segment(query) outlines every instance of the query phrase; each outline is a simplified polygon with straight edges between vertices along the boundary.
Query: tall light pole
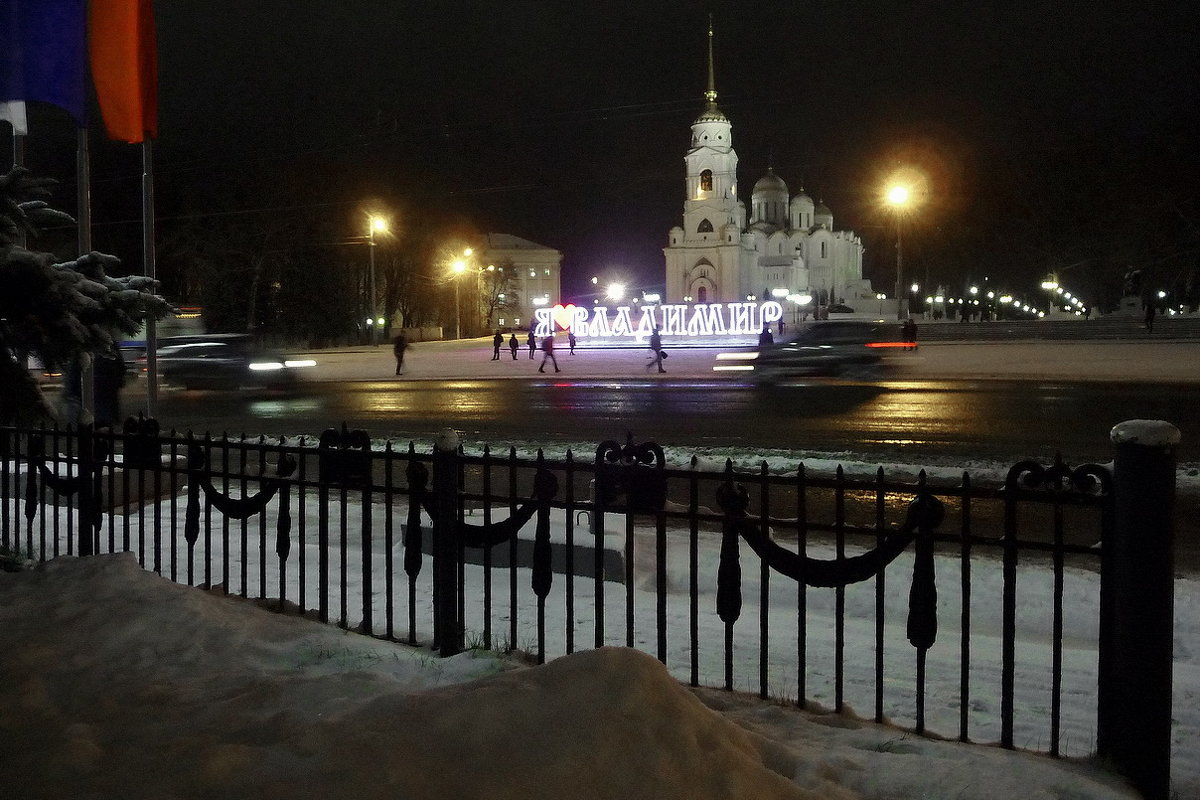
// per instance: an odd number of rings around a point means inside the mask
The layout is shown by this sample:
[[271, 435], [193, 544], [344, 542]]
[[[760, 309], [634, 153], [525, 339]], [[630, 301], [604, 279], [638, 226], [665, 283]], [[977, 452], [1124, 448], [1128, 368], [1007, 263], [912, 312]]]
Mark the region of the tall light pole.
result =
[[908, 187], [900, 184], [894, 184], [888, 188], [886, 196], [887, 203], [892, 207], [896, 223], [896, 271], [895, 294], [897, 301], [897, 319], [902, 320], [908, 319], [906, 297], [902, 290], [903, 280], [902, 229], [901, 225], [902, 213], [910, 201], [910, 191]]
[[377, 328], [379, 327], [376, 292], [375, 267], [375, 248], [376, 244], [375, 237], [376, 232], [387, 232], [387, 223], [385, 219], [379, 216], [372, 215], [369, 219], [368, 227], [369, 231], [369, 267], [370, 319], [369, 323], [370, 333], [370, 342], [372, 346], [378, 346], [378, 339]]
[[466, 258], [469, 258], [474, 251], [470, 248], [466, 248], [463, 253], [463, 257], [455, 259], [451, 264], [451, 268], [454, 274], [455, 296], [455, 339], [461, 338], [460, 289], [461, 277], [467, 268]]

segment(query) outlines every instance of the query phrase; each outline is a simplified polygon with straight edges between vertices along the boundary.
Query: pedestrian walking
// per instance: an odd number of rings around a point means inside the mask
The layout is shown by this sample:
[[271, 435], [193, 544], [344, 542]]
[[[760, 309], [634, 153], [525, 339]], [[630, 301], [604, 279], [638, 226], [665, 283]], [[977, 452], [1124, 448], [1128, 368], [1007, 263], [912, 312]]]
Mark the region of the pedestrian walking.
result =
[[512, 360], [517, 360], [517, 355], [520, 345], [515, 333], [512, 333], [508, 343], [511, 352]]
[[536, 338], [534, 333], [534, 329], [531, 327], [528, 332], [527, 339], [529, 359], [533, 361], [537, 343]]
[[573, 356], [577, 341], [576, 337], [572, 330], [568, 332], [569, 354]]
[[782, 318], [780, 318], [777, 323], [777, 331], [778, 335], [782, 336], [784, 332], [785, 328], [785, 324]]
[[770, 325], [765, 325], [759, 337], [758, 342], [760, 346], [770, 345], [774, 343], [774, 338], [770, 330]]
[[398, 334], [393, 341], [393, 351], [396, 363], [395, 375], [401, 375], [403, 371], [403, 365], [405, 352], [408, 346], [408, 342], [406, 338], [403, 334]]
[[1144, 325], [1147, 330], [1152, 332], [1153, 328], [1154, 319], [1157, 311], [1156, 304], [1153, 300], [1144, 301], [1145, 305]]
[[553, 362], [555, 372], [557, 373], [561, 371], [558, 366], [554, 353], [554, 336], [552, 332], [542, 340], [543, 359], [538, 371], [543, 373], [547, 360]]
[[500, 352], [504, 342], [504, 338], [501, 332], [497, 329], [493, 338], [493, 355], [491, 361], [500, 360]]
[[665, 354], [662, 349], [661, 337], [659, 328], [655, 327], [649, 339], [649, 346], [652, 352], [651, 357], [646, 366], [647, 370], [652, 366], [657, 366], [658, 373], [665, 373], [666, 371], [662, 364]]
[[915, 350], [917, 346], [916, 344], [917, 332], [917, 326], [914, 320], [910, 317], [903, 323], [901, 332], [905, 345], [905, 350]]
[[120, 390], [126, 384], [127, 367], [120, 351], [118, 349], [114, 355], [100, 355], [93, 359], [94, 391], [94, 424], [96, 428], [116, 429], [120, 416]]

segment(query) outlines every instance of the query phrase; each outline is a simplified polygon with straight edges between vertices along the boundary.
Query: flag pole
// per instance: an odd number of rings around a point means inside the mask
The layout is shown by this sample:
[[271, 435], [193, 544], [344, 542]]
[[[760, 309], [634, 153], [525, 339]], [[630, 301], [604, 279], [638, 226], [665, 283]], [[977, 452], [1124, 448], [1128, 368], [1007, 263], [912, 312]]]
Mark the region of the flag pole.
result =
[[[90, 154], [87, 127], [80, 126], [77, 130], [77, 223], [78, 251], [81, 257], [92, 251], [90, 187]], [[87, 416], [93, 419], [95, 412], [94, 360], [86, 355], [81, 355], [81, 401]]]
[[[152, 141], [151, 134], [147, 131], [142, 141], [143, 169], [142, 183], [143, 197], [143, 263], [144, 275], [156, 281], [155, 216]], [[152, 316], [148, 316], [146, 322], [147, 396], [147, 416], [155, 418], [158, 401], [157, 345], [156, 321]]]

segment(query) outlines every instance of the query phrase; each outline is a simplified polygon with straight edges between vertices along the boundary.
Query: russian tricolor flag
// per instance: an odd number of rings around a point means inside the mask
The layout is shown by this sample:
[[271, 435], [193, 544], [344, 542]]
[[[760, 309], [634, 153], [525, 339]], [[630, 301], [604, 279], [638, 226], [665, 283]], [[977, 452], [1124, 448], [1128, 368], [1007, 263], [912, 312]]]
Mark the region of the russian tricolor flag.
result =
[[85, 123], [85, 81], [89, 54], [93, 82], [109, 138], [129, 142], [141, 142], [157, 133], [157, 52], [152, 0], [6, 0], [0, 15], [0, 119], [10, 120], [17, 134], [27, 134], [25, 101], [39, 101], [56, 105], [70, 112], [82, 127]]
[[89, 49], [93, 81], [109, 138], [129, 142], [143, 142], [147, 133], [152, 139], [157, 133], [157, 63], [156, 40], [152, 0], [90, 0], [88, 20]]
[[9, 120], [18, 134], [27, 134], [25, 101], [38, 101], [52, 104], [69, 111], [82, 126], [85, 119], [85, 43], [86, 29], [85, 0], [8, 0], [0, 13], [0, 118]]

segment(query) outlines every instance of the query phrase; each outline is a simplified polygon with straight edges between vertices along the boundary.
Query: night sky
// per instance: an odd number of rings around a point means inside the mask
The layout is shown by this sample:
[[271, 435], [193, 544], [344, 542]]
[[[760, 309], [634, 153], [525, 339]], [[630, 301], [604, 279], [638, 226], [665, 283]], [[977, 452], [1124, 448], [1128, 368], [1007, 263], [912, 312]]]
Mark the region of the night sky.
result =
[[[1129, 203], [1126, 215], [1164, 215], [1165, 237], [1146, 261], [1196, 262], [1197, 33], [1200, 16], [1191, 3], [1042, 2], [663, 2], [394, 2], [358, 0], [161, 0], [157, 4], [161, 114], [155, 164], [161, 216], [222, 211], [219, 187], [247, 174], [262, 182], [262, 192], [242, 188], [237, 203], [271, 208], [326, 203], [353, 226], [356, 198], [388, 196], [432, 216], [470, 220], [479, 230], [514, 233], [564, 251], [564, 291], [570, 296], [594, 274], [624, 274], [636, 282], [660, 280], [667, 230], [681, 220], [688, 128], [703, 107], [707, 15], [715, 15], [718, 102], [732, 122], [743, 198], [771, 163], [795, 194], [801, 187], [833, 208], [836, 227], [856, 230], [867, 244], [866, 271], [879, 288], [890, 288], [891, 227], [877, 200], [882, 179], [897, 166], [916, 166], [927, 178], [923, 209], [910, 221], [911, 263], [951, 280], [1003, 266], [1014, 281], [1034, 279], [1080, 243], [1057, 242], [1053, 231], [1067, 230], [1078, 239], [1115, 204]], [[97, 142], [94, 146], [97, 244], [137, 219], [138, 148]], [[35, 170], [61, 178], [68, 193], [73, 181], [72, 133], [56, 109], [33, 113], [26, 160]], [[284, 172], [309, 176], [304, 189], [289, 197], [271, 176]], [[1012, 238], [1039, 227], [1037, 246], [1014, 247]]]

